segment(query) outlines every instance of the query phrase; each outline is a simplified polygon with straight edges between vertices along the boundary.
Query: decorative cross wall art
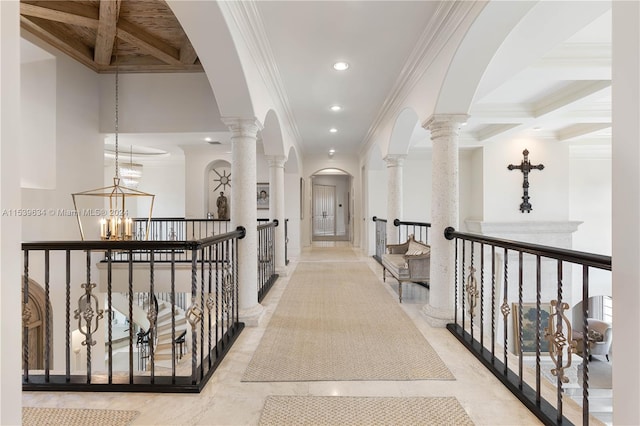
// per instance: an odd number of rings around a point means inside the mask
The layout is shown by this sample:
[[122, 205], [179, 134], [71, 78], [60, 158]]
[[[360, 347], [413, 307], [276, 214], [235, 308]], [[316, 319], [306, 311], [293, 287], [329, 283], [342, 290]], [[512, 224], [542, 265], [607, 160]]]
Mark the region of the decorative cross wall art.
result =
[[532, 206], [529, 202], [529, 196], [528, 192], [529, 186], [528, 176], [530, 171], [535, 169], [540, 170], [544, 170], [544, 165], [540, 164], [536, 165], [531, 165], [528, 156], [529, 152], [526, 148], [523, 152], [524, 157], [520, 165], [515, 165], [511, 164], [507, 166], [509, 170], [519, 169], [523, 174], [523, 194], [522, 199], [523, 201], [520, 205], [520, 211], [528, 213], [532, 210]]

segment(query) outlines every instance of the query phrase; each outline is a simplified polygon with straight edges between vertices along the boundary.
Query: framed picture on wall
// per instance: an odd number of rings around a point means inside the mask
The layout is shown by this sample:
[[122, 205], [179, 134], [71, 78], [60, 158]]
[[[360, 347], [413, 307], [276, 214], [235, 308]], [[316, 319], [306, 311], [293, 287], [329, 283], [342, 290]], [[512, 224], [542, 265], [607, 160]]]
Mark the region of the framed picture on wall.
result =
[[[536, 324], [537, 316], [535, 303], [522, 303], [522, 332], [523, 336], [522, 343], [522, 356], [535, 355], [536, 351]], [[549, 353], [549, 343], [545, 336], [545, 330], [548, 326], [549, 318], [551, 314], [551, 306], [548, 304], [541, 304], [540, 340], [541, 354]], [[513, 308], [512, 312], [513, 316], [515, 351], [517, 356], [520, 352], [520, 344], [518, 336], [518, 332], [519, 312], [517, 303], [513, 303]]]
[[269, 183], [257, 183], [257, 209], [269, 209]]

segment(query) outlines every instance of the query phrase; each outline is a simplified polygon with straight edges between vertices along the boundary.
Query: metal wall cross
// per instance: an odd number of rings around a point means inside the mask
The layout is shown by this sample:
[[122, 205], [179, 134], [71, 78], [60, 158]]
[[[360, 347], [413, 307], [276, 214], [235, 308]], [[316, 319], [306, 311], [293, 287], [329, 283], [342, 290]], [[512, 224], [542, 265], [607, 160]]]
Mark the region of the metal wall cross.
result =
[[528, 191], [529, 185], [528, 176], [530, 171], [534, 169], [541, 170], [545, 169], [543, 164], [535, 165], [531, 165], [531, 164], [528, 158], [529, 151], [526, 148], [523, 152], [524, 157], [520, 165], [508, 165], [508, 170], [519, 169], [523, 174], [523, 194], [522, 199], [523, 201], [520, 205], [520, 210], [523, 214], [525, 212], [529, 213], [532, 209], [532, 206], [529, 202], [529, 198]]

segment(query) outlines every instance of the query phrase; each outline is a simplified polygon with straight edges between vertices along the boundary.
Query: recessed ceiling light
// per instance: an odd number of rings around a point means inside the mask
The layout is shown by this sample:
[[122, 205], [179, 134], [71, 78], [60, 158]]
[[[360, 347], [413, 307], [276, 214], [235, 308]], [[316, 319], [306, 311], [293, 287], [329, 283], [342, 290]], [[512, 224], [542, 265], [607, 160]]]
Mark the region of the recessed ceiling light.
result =
[[210, 137], [205, 137], [205, 138], [204, 140], [208, 142], [211, 142], [212, 140], [212, 138]]
[[332, 133], [336, 133], [337, 131], [337, 129], [335, 128], [331, 128], [329, 131]]
[[335, 112], [342, 110], [342, 107], [338, 105], [334, 105], [330, 107], [331, 110]]
[[330, 154], [334, 154], [335, 153], [335, 149], [330, 149], [329, 152]]
[[333, 66], [334, 69], [338, 71], [343, 71], [349, 68], [349, 64], [345, 62], [336, 62]]

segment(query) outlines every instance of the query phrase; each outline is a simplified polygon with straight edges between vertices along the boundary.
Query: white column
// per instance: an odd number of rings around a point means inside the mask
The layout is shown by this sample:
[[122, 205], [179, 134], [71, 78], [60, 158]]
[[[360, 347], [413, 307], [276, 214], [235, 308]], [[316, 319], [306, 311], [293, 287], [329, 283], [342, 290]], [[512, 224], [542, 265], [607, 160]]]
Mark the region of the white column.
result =
[[398, 219], [403, 220], [403, 165], [406, 155], [389, 154], [384, 159], [387, 166], [387, 231], [387, 244], [399, 244], [397, 227], [393, 226], [393, 220]]
[[254, 119], [223, 118], [223, 122], [228, 126], [231, 132], [232, 156], [231, 172], [233, 189], [231, 196], [231, 219], [232, 229], [238, 226], [244, 226], [246, 230], [246, 236], [238, 244], [239, 313], [239, 319], [248, 326], [257, 326], [264, 312], [262, 305], [258, 304], [257, 241], [256, 166], [256, 148], [257, 132], [262, 128], [260, 123]]
[[[22, 317], [21, 281], [22, 267], [22, 255], [20, 247], [22, 222], [20, 217], [8, 215], [0, 215], [0, 261], [2, 266], [0, 270], [0, 347], [4, 350], [0, 359], [0, 424], [22, 424], [21, 402], [22, 330], [20, 325]], [[19, 9], [20, 5], [18, 1], [0, 1], [0, 91], [2, 95], [0, 102], [0, 169], [2, 177], [0, 184], [0, 202], [2, 209], [13, 210], [21, 208], [20, 173], [20, 44]]]
[[278, 220], [279, 224], [275, 229], [275, 266], [276, 272], [281, 276], [286, 276], [285, 251], [285, 201], [284, 178], [284, 165], [286, 161], [286, 156], [268, 156], [267, 159], [269, 165], [270, 179], [270, 206], [271, 218]]
[[422, 125], [430, 131], [433, 145], [432, 152], [432, 225], [429, 234], [430, 243], [432, 248], [431, 255], [430, 289], [429, 302], [422, 310], [431, 326], [443, 327], [454, 320], [454, 297], [455, 247], [453, 242], [446, 240], [444, 233], [445, 228], [451, 226], [457, 229], [459, 220], [459, 172], [458, 133], [460, 125], [467, 120], [467, 115], [434, 115]]
[[612, 282], [615, 367], [613, 371], [613, 424], [628, 425], [640, 425], [640, 337], [639, 325], [640, 321], [640, 233], [640, 170], [637, 165], [640, 160], [640, 54], [640, 3], [635, 1], [613, 1], [612, 5], [613, 15], [612, 98], [613, 124], [612, 153]]

